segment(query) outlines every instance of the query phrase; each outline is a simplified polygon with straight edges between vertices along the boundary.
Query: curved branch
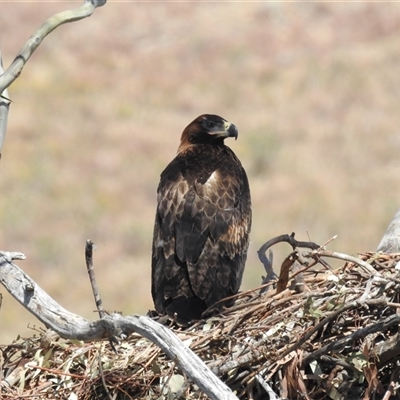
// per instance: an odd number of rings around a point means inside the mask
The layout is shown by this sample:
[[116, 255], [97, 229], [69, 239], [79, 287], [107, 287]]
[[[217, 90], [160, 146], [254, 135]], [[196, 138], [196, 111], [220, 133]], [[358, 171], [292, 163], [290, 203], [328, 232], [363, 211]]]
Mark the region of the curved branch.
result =
[[303, 254], [304, 257], [308, 257], [312, 258], [315, 256], [322, 257], [326, 257], [339, 259], [345, 261], [354, 263], [365, 269], [371, 276], [381, 277], [381, 274], [372, 267], [371, 265], [357, 257], [350, 256], [346, 254], [330, 251], [320, 248], [320, 249], [310, 252]]
[[85, 0], [84, 4], [78, 8], [57, 13], [40, 26], [36, 32], [29, 38], [7, 70], [0, 77], [0, 94], [13, 83], [20, 74], [24, 66], [32, 54], [38, 47], [46, 36], [59, 26], [65, 23], [77, 21], [92, 15], [96, 7], [100, 7], [106, 3], [106, 0]]
[[266, 277], [263, 277], [262, 284], [265, 284], [277, 278], [277, 276], [273, 270], [273, 264], [272, 266], [273, 256], [272, 252], [269, 253], [269, 257], [266, 256], [266, 251], [274, 245], [282, 242], [286, 242], [291, 245], [293, 250], [299, 247], [308, 248], [314, 250], [318, 249], [320, 246], [312, 242], [308, 242], [298, 241], [294, 238], [295, 236], [294, 231], [291, 235], [285, 234], [281, 235], [269, 240], [261, 246], [261, 247], [257, 252], [259, 258], [264, 267], [267, 274]]
[[0, 252], [0, 281], [3, 285], [14, 298], [43, 323], [64, 338], [75, 339], [87, 341], [104, 339], [108, 339], [113, 336], [123, 338], [134, 332], [138, 333], [156, 344], [172, 360], [176, 362], [179, 366], [196, 385], [213, 400], [237, 400], [237, 398], [229, 388], [213, 374], [201, 359], [167, 328], [148, 317], [131, 315], [124, 317], [118, 314], [112, 314], [96, 321], [89, 321], [64, 309], [55, 301], [23, 271]]

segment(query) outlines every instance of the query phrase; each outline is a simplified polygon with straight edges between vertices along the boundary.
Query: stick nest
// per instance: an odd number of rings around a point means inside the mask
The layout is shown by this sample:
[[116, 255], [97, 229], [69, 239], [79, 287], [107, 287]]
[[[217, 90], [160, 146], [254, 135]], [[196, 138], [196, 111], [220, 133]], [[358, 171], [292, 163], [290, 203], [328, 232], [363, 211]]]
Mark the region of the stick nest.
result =
[[[171, 326], [171, 330], [188, 346], [204, 360], [212, 371], [243, 399], [287, 398], [292, 399], [340, 399], [399, 398], [400, 370], [399, 366], [400, 280], [399, 272], [400, 254], [365, 253], [359, 256], [360, 262], [346, 262], [340, 269], [332, 270], [317, 263], [294, 272], [282, 288], [282, 281], [264, 285], [262, 295], [259, 289], [238, 294], [234, 305], [220, 314], [201, 321], [186, 329]], [[136, 334], [116, 346], [118, 354], [105, 342], [86, 343], [61, 339], [50, 331], [37, 331], [31, 338], [19, 338], [10, 345], [0, 347], [1, 397], [9, 399], [17, 398], [36, 399], [207, 399], [157, 346]]]

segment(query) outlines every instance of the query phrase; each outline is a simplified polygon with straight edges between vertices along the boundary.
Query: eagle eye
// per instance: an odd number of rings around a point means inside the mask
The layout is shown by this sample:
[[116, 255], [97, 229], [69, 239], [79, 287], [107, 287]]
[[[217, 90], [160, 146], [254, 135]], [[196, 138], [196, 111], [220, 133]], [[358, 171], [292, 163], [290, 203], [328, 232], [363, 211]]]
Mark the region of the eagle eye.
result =
[[203, 124], [204, 127], [208, 129], [212, 129], [214, 127], [214, 123], [209, 121], [204, 121]]

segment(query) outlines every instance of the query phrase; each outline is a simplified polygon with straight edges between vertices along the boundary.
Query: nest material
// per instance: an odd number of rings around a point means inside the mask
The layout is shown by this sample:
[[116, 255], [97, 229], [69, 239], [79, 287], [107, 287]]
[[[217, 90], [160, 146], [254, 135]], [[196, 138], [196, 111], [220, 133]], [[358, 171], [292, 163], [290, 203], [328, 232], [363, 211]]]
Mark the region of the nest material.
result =
[[[400, 381], [399, 345], [400, 301], [400, 277], [395, 265], [400, 265], [400, 254], [365, 253], [360, 256], [371, 268], [349, 261], [336, 271], [314, 267], [291, 275], [300, 278], [293, 290], [286, 288], [279, 293], [269, 284], [270, 290], [260, 295], [258, 290], [241, 293], [233, 306], [221, 314], [199, 322], [189, 328], [170, 327], [178, 337], [205, 361], [215, 374], [237, 393], [239, 399], [261, 399], [278, 398], [301, 399], [368, 399], [373, 397], [391, 399], [400, 398], [397, 388]], [[156, 345], [138, 335], [134, 335], [117, 346], [117, 354], [104, 342], [85, 343], [63, 340], [47, 331], [28, 338], [20, 338], [10, 345], [1, 347], [1, 394], [2, 398], [57, 399], [207, 399]], [[371, 269], [375, 269], [378, 273], [371, 278]]]

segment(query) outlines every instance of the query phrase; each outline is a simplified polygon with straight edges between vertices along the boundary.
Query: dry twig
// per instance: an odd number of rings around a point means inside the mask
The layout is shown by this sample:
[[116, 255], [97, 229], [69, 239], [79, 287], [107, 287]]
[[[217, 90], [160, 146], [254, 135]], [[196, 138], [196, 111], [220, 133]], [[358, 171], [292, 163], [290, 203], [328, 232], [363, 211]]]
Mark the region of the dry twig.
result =
[[[279, 293], [274, 290], [262, 295], [253, 290], [237, 295], [235, 305], [220, 315], [215, 315], [184, 330], [172, 327], [159, 330], [159, 325], [145, 317], [108, 315], [101, 320], [90, 323], [91, 329], [82, 330], [92, 339], [99, 337], [108, 338], [110, 334], [137, 332], [150, 338], [164, 338], [155, 345], [135, 334], [120, 345], [118, 354], [113, 354], [109, 345], [105, 346], [102, 365], [104, 381], [111, 395], [121, 394], [142, 398], [157, 398], [168, 392], [174, 397], [172, 390], [182, 391], [187, 399], [203, 398], [192, 382], [196, 382], [195, 376], [188, 374], [190, 379], [186, 385], [179, 372], [188, 370], [183, 361], [188, 359], [188, 353], [173, 353], [178, 338], [203, 360], [212, 371], [242, 398], [264, 399], [267, 394], [283, 397], [282, 387], [295, 399], [295, 393], [306, 393], [308, 397], [318, 400], [328, 398], [334, 387], [340, 399], [351, 400], [351, 393], [357, 393], [356, 398], [362, 398], [362, 393], [372, 393], [377, 386], [388, 393], [392, 382], [397, 382], [396, 369], [400, 315], [395, 313], [400, 304], [400, 281], [395, 267], [400, 259], [400, 254], [364, 253], [359, 258], [345, 257], [349, 261], [333, 273], [329, 270], [311, 267], [303, 271], [308, 290], [300, 293], [286, 289]], [[62, 369], [67, 373], [82, 375], [82, 380], [71, 376], [80, 398], [87, 400], [101, 393], [106, 396], [100, 375], [93, 375], [93, 369], [76, 366], [77, 351], [75, 343], [63, 344], [63, 351], [53, 339], [46, 347], [54, 366], [60, 365], [57, 356], [65, 359], [62, 365], [74, 365], [73, 371]], [[33, 388], [40, 377], [27, 374], [26, 357], [34, 358], [41, 344], [30, 337], [28, 345], [3, 348], [3, 370], [9, 383], [5, 393], [11, 393], [18, 384], [21, 374], [25, 374], [25, 381]], [[21, 299], [30, 293], [40, 297], [40, 288], [21, 272], [8, 268], [10, 261], [3, 261], [0, 267], [0, 278], [3, 283], [16, 280]], [[89, 357], [84, 365], [96, 365], [92, 357], [97, 357], [99, 343], [86, 344], [81, 356]], [[78, 322], [68, 316], [68, 322], [73, 328], [68, 337], [80, 332]], [[40, 370], [41, 382], [48, 382], [50, 371]], [[321, 255], [314, 251], [309, 252], [315, 262]], [[365, 263], [378, 273], [374, 276], [368, 272]], [[52, 303], [47, 302], [51, 314], [55, 312]], [[19, 355], [21, 362], [11, 363]], [[52, 394], [50, 385], [44, 393]], [[60, 333], [67, 334], [61, 325]], [[366, 341], [369, 351], [365, 352]], [[368, 368], [362, 366], [368, 361]], [[32, 296], [29, 304], [33, 307]], [[31, 287], [27, 293], [25, 286]], [[175, 387], [176, 381], [182, 383]]]

